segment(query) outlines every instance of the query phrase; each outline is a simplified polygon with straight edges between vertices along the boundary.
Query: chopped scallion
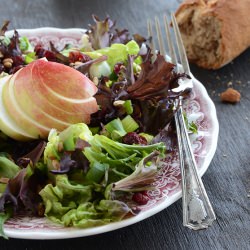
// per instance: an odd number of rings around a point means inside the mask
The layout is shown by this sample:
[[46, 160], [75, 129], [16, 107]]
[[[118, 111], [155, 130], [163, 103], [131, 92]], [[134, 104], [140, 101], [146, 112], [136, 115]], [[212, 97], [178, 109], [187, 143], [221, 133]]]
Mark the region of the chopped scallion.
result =
[[127, 133], [130, 132], [134, 132], [137, 128], [138, 130], [139, 126], [137, 122], [131, 117], [133, 116], [128, 115], [122, 120], [122, 124], [124, 128]]
[[127, 114], [129, 115], [133, 113], [133, 108], [131, 100], [126, 100], [123, 105]]

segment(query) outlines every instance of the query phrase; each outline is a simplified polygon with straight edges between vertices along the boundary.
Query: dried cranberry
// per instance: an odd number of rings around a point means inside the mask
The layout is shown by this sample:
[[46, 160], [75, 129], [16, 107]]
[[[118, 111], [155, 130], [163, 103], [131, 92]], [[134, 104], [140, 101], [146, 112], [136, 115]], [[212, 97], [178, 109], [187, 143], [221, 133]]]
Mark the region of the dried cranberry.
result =
[[114, 67], [114, 71], [117, 76], [120, 72], [121, 68], [122, 65], [123, 67], [123, 64], [121, 63], [116, 63]]
[[135, 132], [130, 132], [126, 134], [123, 138], [123, 143], [132, 145], [133, 144], [147, 145], [147, 141], [146, 138], [140, 135]]
[[149, 200], [149, 198], [146, 193], [147, 192], [137, 192], [139, 193], [134, 193], [132, 197], [132, 200], [138, 204], [141, 205], [146, 205]]
[[12, 57], [13, 63], [13, 65], [16, 66], [24, 65], [24, 58], [21, 56], [14, 56]]
[[44, 57], [46, 57], [48, 61], [55, 61], [53, 62], [57, 61], [56, 58], [56, 56], [54, 52], [47, 50], [44, 52]]
[[74, 52], [70, 52], [69, 55], [69, 61], [70, 63], [81, 62], [85, 63], [86, 62], [90, 61], [92, 59], [89, 56], [82, 53], [78, 51], [72, 51]]
[[37, 44], [34, 49], [35, 52], [38, 57], [40, 58], [44, 57], [45, 50], [42, 46], [41, 44]]
[[37, 44], [34, 49], [35, 52], [38, 58], [40, 58], [47, 57], [45, 58], [49, 61], [57, 61], [56, 54], [52, 51], [44, 49], [42, 45], [41, 44]]

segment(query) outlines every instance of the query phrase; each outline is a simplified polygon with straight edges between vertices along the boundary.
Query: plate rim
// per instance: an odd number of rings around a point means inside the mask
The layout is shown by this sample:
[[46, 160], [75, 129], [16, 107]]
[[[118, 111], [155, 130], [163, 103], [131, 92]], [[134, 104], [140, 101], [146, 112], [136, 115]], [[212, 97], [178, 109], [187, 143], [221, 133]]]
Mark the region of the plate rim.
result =
[[[90, 228], [83, 229], [75, 228], [66, 232], [54, 229], [56, 230], [46, 232], [46, 230], [35, 230], [31, 233], [30, 229], [28, 230], [24, 230], [9, 228], [4, 228], [4, 231], [7, 236], [11, 238], [28, 239], [57, 239], [74, 238], [95, 235], [112, 231], [132, 225], [136, 223], [144, 220], [158, 213], [174, 203], [181, 197], [181, 191], [177, 191], [164, 201], [146, 211], [144, 211], [133, 217], [122, 220], [117, 222], [113, 222], [106, 225]], [[208, 132], [212, 133], [211, 134], [211, 138], [213, 138], [213, 143], [209, 150], [201, 167], [199, 170], [199, 175], [203, 176], [210, 164], [213, 158], [216, 151], [218, 141], [219, 131], [219, 124], [216, 111], [215, 105], [212, 100], [209, 96], [207, 91], [201, 82], [194, 77], [192, 73], [190, 74], [195, 83], [195, 85], [199, 90], [202, 94], [202, 98], [208, 107], [206, 111], [207, 116], [212, 119], [208, 121], [210, 121], [213, 130]], [[77, 34], [79, 35], [79, 32], [83, 34], [87, 30], [80, 28], [67, 28], [45, 27], [39, 27], [41, 28], [23, 29], [16, 29], [20, 35], [24, 34], [31, 34], [40, 33], [44, 34], [49, 32], [53, 32]], [[11, 36], [15, 30], [11, 30], [6, 32], [6, 36]]]

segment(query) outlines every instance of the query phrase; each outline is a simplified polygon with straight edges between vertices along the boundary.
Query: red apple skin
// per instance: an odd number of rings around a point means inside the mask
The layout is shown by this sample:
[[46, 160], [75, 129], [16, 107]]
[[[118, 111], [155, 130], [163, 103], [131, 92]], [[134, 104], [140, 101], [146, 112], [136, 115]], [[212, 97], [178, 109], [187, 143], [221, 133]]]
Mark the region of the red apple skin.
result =
[[75, 123], [82, 122], [89, 123], [90, 119], [89, 114], [78, 113], [68, 112], [55, 105], [51, 103], [47, 100], [46, 96], [42, 95], [42, 88], [35, 86], [39, 84], [33, 81], [32, 76], [33, 65], [31, 64], [26, 67], [22, 69], [17, 72], [18, 76], [17, 75], [18, 80], [14, 82], [14, 92], [16, 99], [18, 103], [22, 109], [31, 114], [30, 109], [37, 109], [37, 112], [45, 113], [59, 120], [64, 123], [67, 123], [67, 127], [68, 126]]
[[[34, 70], [38, 69], [39, 75], [39, 79], [41, 79], [46, 86], [58, 94], [64, 97], [74, 99], [79, 99], [79, 100], [88, 98], [93, 96], [97, 92], [97, 88], [90, 79], [88, 79], [85, 75], [74, 69], [68, 66], [54, 62], [47, 62], [44, 60], [36, 60], [34, 66]], [[35, 77], [37, 75], [32, 75]]]
[[[55, 85], [51, 89], [52, 84], [47, 84], [40, 73], [40, 65], [45, 63], [52, 64], [52, 69], [55, 69], [54, 65], [64, 66], [64, 71], [68, 70], [68, 74], [67, 77], [73, 79], [72, 76], [74, 73], [81, 74], [81, 73], [67, 66], [56, 63], [48, 62], [41, 60], [35, 61], [35, 63], [32, 72], [32, 78], [35, 83], [34, 86], [37, 92], [42, 94], [46, 97], [47, 101], [65, 111], [76, 114], [89, 114], [94, 113], [98, 110], [98, 106], [96, 102], [96, 99], [91, 96], [90, 97], [90, 93], [94, 95], [97, 91], [96, 87], [88, 78], [84, 77], [82, 79], [84, 82], [87, 78], [87, 83], [83, 83], [81, 87], [78, 81], [69, 83], [68, 79], [65, 85], [63, 81], [61, 82], [54, 82], [54, 84], [59, 86], [60, 90], [64, 89], [64, 92], [68, 94], [61, 95], [61, 94], [55, 91]], [[54, 75], [61, 74], [57, 72], [51, 72], [47, 74]], [[69, 85], [74, 85], [76, 82], [76, 86], [77, 87], [73, 88]], [[91, 92], [86, 92], [91, 88]], [[52, 78], [45, 77], [47, 80]], [[81, 95], [81, 99], [79, 98]], [[90, 87], [87, 86], [90, 85]]]
[[[30, 119], [34, 121], [33, 124], [37, 122], [42, 126], [47, 127], [50, 131], [50, 128], [56, 128], [61, 131], [71, 125], [71, 123], [67, 123], [69, 122], [63, 120], [63, 116], [59, 117], [62, 119], [57, 119], [58, 114], [60, 114], [59, 112], [55, 112], [53, 113], [57, 115], [55, 116], [52, 114], [51, 116], [49, 112], [45, 112], [39, 107], [41, 107], [39, 101], [38, 103], [39, 98], [37, 98], [35, 103], [30, 97], [33, 95], [29, 95], [28, 96], [27, 91], [20, 91], [18, 96], [17, 94], [16, 96], [16, 92], [14, 87], [16, 82], [16, 81], [9, 83], [9, 89], [13, 89], [13, 93], [15, 100], [16, 104], [21, 108], [19, 109], [23, 111], [22, 112], [21, 116], [19, 113], [19, 118], [23, 120], [25, 115], [23, 113], [25, 113]], [[13, 100], [9, 101], [6, 107], [10, 109], [9, 105], [12, 105], [12, 113], [15, 117], [18, 112], [16, 114], [14, 109], [15, 105], [13, 104]], [[19, 81], [19, 74], [18, 77], [18, 83]], [[19, 95], [22, 93], [22, 96]], [[5, 103], [6, 106], [6, 100], [4, 103]]]

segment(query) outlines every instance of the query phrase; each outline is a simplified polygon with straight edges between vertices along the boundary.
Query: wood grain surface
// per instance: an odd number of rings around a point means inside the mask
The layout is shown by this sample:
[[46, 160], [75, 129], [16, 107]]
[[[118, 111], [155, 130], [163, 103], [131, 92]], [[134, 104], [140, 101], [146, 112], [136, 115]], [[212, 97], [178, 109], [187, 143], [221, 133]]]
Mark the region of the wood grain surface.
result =
[[[43, 241], [11, 239], [7, 240], [0, 239], [0, 250], [18, 250], [25, 249], [29, 250], [52, 249], [56, 250], [87, 249], [111, 249], [128, 250], [139, 249], [157, 250], [166, 249], [174, 250], [185, 249], [236, 249], [240, 250], [250, 249], [250, 200], [248, 196], [250, 189], [250, 50], [248, 49], [234, 61], [218, 71], [204, 70], [192, 65], [192, 73], [203, 83], [216, 106], [220, 129], [218, 148], [209, 168], [203, 178], [204, 183], [217, 215], [217, 221], [207, 230], [195, 232], [182, 226], [182, 216], [181, 199], [168, 208], [152, 217], [134, 225], [115, 231], [95, 236], [73, 239]], [[117, 26], [128, 28], [131, 32], [146, 35], [146, 19], [156, 16], [161, 16], [165, 13], [175, 10], [181, 1], [167, 0], [130, 0], [124, 1], [116, 0], [35, 0], [31, 1], [19, 0], [10, 0], [6, 1], [0, 0], [0, 21], [11, 20], [10, 28], [34, 28], [48, 26], [65, 28], [74, 27], [86, 27], [91, 21], [91, 14], [95, 14], [103, 18], [107, 14], [117, 21]], [[219, 96], [230, 84], [242, 94], [241, 102], [235, 105], [221, 103]]]

